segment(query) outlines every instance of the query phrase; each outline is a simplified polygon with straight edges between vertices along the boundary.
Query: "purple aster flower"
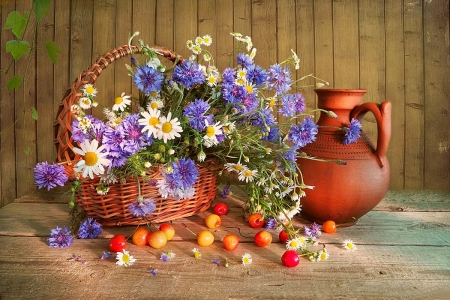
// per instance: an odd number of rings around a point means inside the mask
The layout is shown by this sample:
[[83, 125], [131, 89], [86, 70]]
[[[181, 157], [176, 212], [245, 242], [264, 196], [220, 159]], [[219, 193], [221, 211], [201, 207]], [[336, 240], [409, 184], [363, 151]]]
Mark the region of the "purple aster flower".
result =
[[160, 91], [162, 86], [163, 81], [163, 77], [162, 73], [157, 70], [146, 65], [142, 65], [144, 66], [137, 67], [134, 76], [133, 75], [134, 82], [138, 88], [138, 89], [147, 94]]
[[298, 125], [292, 125], [288, 134], [289, 140], [293, 142], [296, 148], [300, 148], [316, 140], [316, 136], [318, 132], [318, 125], [313, 121], [311, 116], [307, 116], [303, 122]]
[[268, 87], [271, 89], [275, 89], [277, 93], [281, 93], [286, 92], [291, 89], [292, 79], [291, 80], [289, 69], [285, 66], [283, 69], [280, 64], [275, 64], [270, 67], [268, 73], [268, 79], [267, 77]]
[[343, 142], [344, 146], [345, 145], [356, 142], [359, 137], [360, 137], [362, 125], [357, 119], [352, 119], [348, 128], [346, 128], [345, 136]]
[[242, 100], [242, 102], [245, 108], [245, 113], [250, 113], [257, 109], [259, 104], [259, 101], [253, 93], [249, 94], [247, 92], [246, 98], [245, 96]]
[[79, 238], [84, 239], [94, 239], [98, 237], [102, 232], [102, 226], [97, 221], [90, 217], [89, 218], [80, 224], [80, 226], [78, 234]]
[[48, 162], [41, 162], [43, 163], [38, 163], [34, 169], [34, 177], [36, 185], [40, 188], [46, 188], [49, 190], [57, 186], [64, 186], [68, 179], [68, 177], [65, 173], [65, 170], [63, 166], [55, 164], [49, 165]]
[[193, 160], [189, 158], [185, 159], [186, 158], [180, 158], [177, 163], [173, 162], [172, 163], [173, 172], [171, 174], [167, 174], [166, 177], [168, 182], [176, 182], [178, 188], [181, 188], [185, 190], [190, 188], [194, 185], [197, 180], [198, 176], [198, 168]]
[[72, 245], [74, 237], [73, 237], [71, 233], [65, 225], [63, 228], [61, 228], [57, 227], [51, 230], [51, 232], [50, 236], [47, 240], [50, 246], [54, 248], [62, 248], [67, 247]]
[[208, 124], [211, 124], [213, 121], [213, 115], [205, 116], [205, 114], [210, 108], [210, 104], [202, 99], [195, 99], [195, 101], [191, 103], [184, 108], [184, 116], [188, 118], [190, 126], [194, 129], [200, 132], [206, 129], [206, 125], [205, 120], [208, 120]]
[[314, 237], [319, 238], [321, 235], [321, 226], [316, 223], [313, 223], [309, 226], [304, 226], [304, 233], [309, 237]]
[[265, 224], [265, 229], [269, 230], [273, 230], [277, 228], [278, 227], [278, 223], [275, 218], [269, 218]]
[[295, 114], [299, 114], [303, 112], [306, 108], [303, 97], [300, 93], [297, 93], [293, 95], [291, 94], [286, 94], [282, 96], [282, 104], [280, 109], [279, 110], [283, 115], [287, 117], [291, 117], [295, 115]]
[[154, 276], [158, 275], [157, 274], [157, 269], [152, 269], [148, 271], [148, 272]]
[[218, 266], [220, 266], [220, 261], [218, 259], [214, 258], [213, 257], [212, 262]]
[[150, 215], [155, 211], [156, 207], [155, 201], [152, 199], [148, 198], [144, 198], [140, 201], [139, 197], [131, 204], [130, 204], [128, 208], [130, 213], [137, 217], [142, 216], [140, 217], [145, 217], [146, 215]]
[[120, 167], [124, 165], [126, 161], [127, 157], [123, 153], [121, 146], [125, 138], [125, 134], [123, 131], [112, 128], [107, 128], [104, 133], [102, 141], [103, 144], [106, 145], [105, 149], [110, 153], [106, 156], [109, 161], [110, 159], [110, 167]]
[[173, 80], [189, 89], [193, 86], [197, 84], [202, 84], [205, 80], [205, 76], [202, 70], [200, 69], [198, 64], [190, 61], [186, 61], [176, 66], [173, 72]]
[[231, 186], [228, 185], [224, 186], [221, 194], [223, 199], [227, 198], [230, 192], [230, 187]]

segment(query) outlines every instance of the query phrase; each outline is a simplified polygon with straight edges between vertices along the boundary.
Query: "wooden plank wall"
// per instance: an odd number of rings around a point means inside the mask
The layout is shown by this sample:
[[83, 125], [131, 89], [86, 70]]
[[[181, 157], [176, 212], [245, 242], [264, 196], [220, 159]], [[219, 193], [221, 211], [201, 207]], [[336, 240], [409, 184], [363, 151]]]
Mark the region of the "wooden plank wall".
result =
[[[301, 59], [301, 69], [295, 74], [296, 78], [312, 73], [328, 81], [333, 88], [368, 88], [364, 101], [380, 102], [386, 99], [392, 102], [392, 137], [388, 153], [391, 169], [391, 189], [417, 189], [450, 190], [450, 101], [449, 0], [133, 0], [79, 0], [75, 1], [53, 1], [49, 15], [40, 23], [36, 36], [37, 47], [42, 48], [47, 39], [54, 39], [62, 51], [57, 66], [52, 66], [42, 50], [29, 59], [26, 83], [16, 91], [9, 91], [4, 87], [13, 73], [23, 74], [24, 62], [14, 64], [8, 74], [1, 73], [0, 140], [0, 207], [34, 190], [32, 169], [38, 161], [52, 161], [56, 155], [53, 145], [52, 126], [58, 105], [65, 90], [81, 71], [92, 64], [96, 58], [118, 46], [126, 44], [129, 33], [140, 31], [140, 37], [149, 45], [156, 44], [173, 49], [184, 56], [189, 55], [184, 42], [199, 35], [210, 34], [214, 42], [210, 49], [220, 70], [229, 65], [234, 42], [229, 33], [233, 31], [252, 36], [254, 45], [258, 49], [256, 61], [265, 68], [288, 57], [291, 49], [296, 50]], [[132, 88], [131, 82], [127, 77], [122, 62], [111, 64], [98, 80], [97, 85], [104, 101], [108, 102], [121, 92]], [[16, 10], [22, 13], [31, 9], [31, 0], [0, 1], [0, 19], [3, 26], [9, 12]], [[12, 60], [5, 50], [5, 43], [13, 37], [9, 31], [1, 30], [0, 68], [4, 71]], [[363, 127], [370, 136], [376, 138], [376, 124], [372, 115], [366, 115]], [[304, 90], [308, 105], [314, 108], [316, 99], [313, 90]], [[40, 117], [37, 123], [31, 120], [30, 107], [37, 107]], [[31, 39], [31, 33], [27, 33], [26, 38]], [[304, 84], [313, 84], [312, 79]]]

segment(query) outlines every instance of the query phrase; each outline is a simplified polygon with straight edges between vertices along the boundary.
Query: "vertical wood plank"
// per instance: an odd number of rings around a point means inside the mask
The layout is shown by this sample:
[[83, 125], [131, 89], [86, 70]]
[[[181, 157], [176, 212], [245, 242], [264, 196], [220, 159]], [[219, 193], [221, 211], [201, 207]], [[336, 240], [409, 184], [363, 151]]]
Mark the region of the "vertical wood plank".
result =
[[333, 40], [334, 52], [334, 87], [351, 89], [360, 87], [359, 80], [359, 37], [358, 14], [358, 2], [350, 0], [333, 0], [333, 32], [334, 36]]
[[390, 189], [398, 190], [404, 188], [404, 178], [405, 172], [404, 168], [405, 148], [405, 135], [404, 131], [405, 125], [405, 99], [404, 95], [405, 91], [404, 72], [405, 68], [404, 53], [403, 22], [403, 18], [399, 18], [403, 13], [403, 6], [401, 1], [395, 0], [386, 0], [385, 5], [386, 50], [386, 99], [392, 103], [392, 116], [391, 120], [392, 134], [388, 151], [387, 156], [390, 165], [391, 173]]
[[[208, 33], [212, 38], [213, 42], [211, 46], [206, 46], [202, 45], [202, 48], [210, 52], [213, 58], [216, 59], [216, 53], [217, 42], [216, 38], [217, 36], [216, 32], [218, 24], [216, 24], [216, 20], [220, 25], [220, 20], [217, 19], [218, 12], [216, 6], [216, 0], [198, 0], [198, 35], [202, 37]], [[227, 8], [232, 11], [231, 7]], [[201, 54], [200, 58], [203, 59]]]
[[[10, 91], [6, 88], [7, 82], [14, 76], [15, 64], [12, 64], [7, 74], [4, 72], [8, 67], [13, 59], [11, 55], [3, 50], [7, 41], [14, 39], [15, 37], [10, 30], [0, 30], [0, 38], [2, 49], [0, 52], [0, 67], [2, 71], [0, 74], [0, 124], [0, 176], [0, 208], [10, 203], [17, 197], [16, 188], [15, 172], [16, 166], [15, 139], [15, 130], [14, 126], [15, 118], [15, 91]], [[7, 16], [10, 12], [15, 10], [15, 1], [9, 1], [0, 5], [1, 13], [0, 17], [2, 26], [5, 24]]]
[[39, 118], [37, 122], [37, 136], [39, 137], [39, 141], [36, 146], [37, 148], [37, 161], [40, 162], [44, 161], [53, 162], [56, 157], [56, 151], [53, 147], [49, 147], [53, 142], [53, 125], [55, 118], [53, 113], [55, 105], [53, 101], [54, 90], [53, 81], [54, 76], [53, 69], [53, 65], [48, 56], [45, 49], [45, 44], [47, 40], [54, 40], [54, 29], [55, 25], [54, 20], [54, 6], [52, 5], [47, 16], [42, 19], [39, 24], [37, 34], [37, 43], [38, 51], [36, 73], [37, 71], [36, 84], [37, 110], [39, 114]]
[[276, 28], [277, 30], [276, 17], [276, 1], [262, 0], [252, 1], [252, 31], [251, 35], [254, 46], [258, 49], [257, 54], [254, 61], [263, 68], [267, 69], [273, 62], [277, 61], [277, 35]]
[[[36, 163], [36, 123], [31, 116], [31, 109], [36, 107], [36, 55], [34, 49], [29, 58], [19, 60], [15, 65], [16, 76], [24, 76], [26, 71], [26, 77], [20, 88], [15, 92], [15, 116], [19, 119], [15, 126], [16, 154], [16, 182], [17, 196], [19, 197], [31, 192], [35, 189], [33, 174], [33, 169]], [[16, 10], [22, 13], [26, 11], [30, 12], [32, 7], [31, 2], [25, 1], [18, 1], [16, 4]], [[31, 28], [24, 33], [24, 39], [30, 42], [31, 47], [35, 37], [35, 33]], [[30, 18], [30, 22], [36, 21], [33, 13]]]
[[215, 41], [213, 38], [213, 42], [215, 47], [215, 54], [214, 56], [216, 65], [221, 73], [227, 66], [228, 68], [230, 62], [230, 58], [233, 59], [231, 52], [232, 52], [234, 43], [234, 38], [229, 34], [234, 31], [233, 29], [233, 0], [225, 0], [221, 1], [216, 1], [216, 17], [217, 21], [216, 26]]
[[405, 63], [405, 135], [405, 189], [423, 189], [424, 152], [424, 98], [423, 39], [422, 1], [416, 0], [404, 0], [404, 21], [405, 55], [404, 59]]
[[314, 51], [315, 49], [315, 75], [319, 78], [324, 80], [329, 83], [329, 86], [324, 86], [324, 88], [330, 88], [334, 87], [334, 81], [333, 76], [334, 72], [333, 53], [333, 5], [332, 1], [324, 2], [320, 0], [315, 0], [314, 5], [314, 20], [315, 42]]
[[425, 113], [425, 151], [424, 188], [427, 189], [437, 190], [450, 189], [450, 80], [450, 72], [449, 9], [449, 0], [443, 1], [425, 1], [424, 6], [424, 49], [425, 59], [424, 63]]
[[[371, 102], [380, 103], [385, 100], [385, 39], [384, 16], [384, 0], [360, 0], [359, 5], [360, 55], [360, 86], [368, 90], [363, 99], [364, 102]], [[376, 141], [377, 135], [377, 129], [376, 120], [372, 114], [366, 114], [364, 118], [363, 127], [364, 132], [374, 141]]]
[[194, 39], [198, 33], [197, 23], [198, 17], [198, 11], [197, 0], [175, 0], [174, 23], [175, 23], [174, 30], [174, 47], [176, 52], [182, 56], [188, 58], [190, 55], [190, 50], [187, 49], [186, 45], [186, 41]]
[[156, 11], [158, 12], [156, 15], [156, 42], [155, 40], [156, 45], [162, 46], [170, 49], [174, 50], [174, 38], [173, 40], [174, 32], [174, 0], [157, 0], [157, 6]]
[[[132, 29], [132, 1], [126, 1], [116, 0], [115, 33], [115, 47], [119, 47], [128, 43], [128, 38], [133, 34]], [[128, 96], [132, 91], [132, 80], [130, 76], [128, 76], [128, 72], [125, 67], [125, 63], [130, 64], [130, 57], [122, 59], [115, 64], [114, 81], [115, 82], [114, 89], [115, 87], [114, 94], [115, 96], [119, 96], [124, 91]]]
[[[233, 28], [232, 32], [236, 32], [241, 34], [244, 36], [252, 36], [252, 0], [242, 0], [240, 1], [234, 1], [233, 5], [234, 9], [233, 18]], [[230, 66], [235, 66], [235, 60], [236, 52], [229, 52], [230, 57], [227, 61], [231, 59]], [[233, 47], [230, 51], [236, 49], [239, 42], [234, 39], [232, 43]]]

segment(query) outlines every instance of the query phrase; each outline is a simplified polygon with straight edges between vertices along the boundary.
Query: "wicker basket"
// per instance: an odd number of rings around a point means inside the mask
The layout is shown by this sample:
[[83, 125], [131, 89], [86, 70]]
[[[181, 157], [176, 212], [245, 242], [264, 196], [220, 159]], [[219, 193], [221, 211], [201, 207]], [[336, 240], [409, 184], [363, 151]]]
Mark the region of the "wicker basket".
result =
[[[99, 178], [85, 180], [76, 194], [75, 199], [79, 207], [83, 209], [88, 216], [92, 217], [102, 224], [108, 226], [145, 224], [147, 220], [156, 223], [163, 222], [193, 215], [203, 211], [209, 208], [216, 195], [217, 181], [214, 172], [215, 166], [211, 163], [206, 166], [199, 166], [199, 176], [195, 186], [196, 192], [194, 197], [183, 200], [176, 200], [169, 198], [162, 198], [158, 192], [158, 188], [153, 184], [163, 176], [156, 167], [149, 175], [150, 182], [140, 182], [141, 194], [144, 198], [151, 198], [155, 200], [156, 210], [145, 220], [140, 217], [133, 216], [128, 210], [128, 206], [135, 201], [139, 194], [136, 178], [128, 178], [125, 183], [112, 184], [107, 195], [98, 195], [96, 188], [99, 183]], [[121, 46], [102, 56], [90, 67], [81, 73], [66, 92], [58, 110], [57, 118], [54, 125], [55, 144], [57, 151], [57, 162], [78, 161], [81, 157], [71, 150], [77, 146], [71, 138], [73, 114], [71, 112], [71, 106], [77, 102], [81, 96], [81, 89], [86, 83], [94, 84], [104, 69], [116, 60], [134, 53], [139, 53], [140, 49], [136, 47]], [[160, 47], [152, 47], [158, 54], [172, 61], [182, 62], [183, 58], [179, 57], [173, 51]], [[75, 163], [63, 164], [71, 178], [74, 173], [73, 168]]]

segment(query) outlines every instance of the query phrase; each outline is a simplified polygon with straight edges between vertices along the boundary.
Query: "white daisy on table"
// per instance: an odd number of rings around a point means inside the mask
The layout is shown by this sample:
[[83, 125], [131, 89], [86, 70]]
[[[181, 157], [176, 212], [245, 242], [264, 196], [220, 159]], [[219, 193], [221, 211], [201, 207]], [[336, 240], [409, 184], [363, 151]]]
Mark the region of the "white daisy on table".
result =
[[92, 100], [87, 97], [81, 97], [79, 100], [79, 106], [84, 109], [88, 109], [92, 107]]
[[328, 259], [329, 257], [329, 253], [325, 248], [320, 250], [319, 249], [318, 254], [316, 260], [317, 261], [323, 261]]
[[253, 181], [256, 176], [258, 171], [257, 170], [253, 170], [247, 169], [246, 170], [242, 170], [239, 174], [238, 179], [241, 181], [245, 181], [246, 183], [251, 182]]
[[242, 257], [242, 264], [245, 265], [243, 266], [248, 265], [252, 263], [252, 258], [251, 254], [247, 253], [245, 253]]
[[201, 258], [201, 254], [198, 248], [193, 248], [192, 251], [194, 253], [194, 257], [197, 259]]
[[356, 245], [354, 244], [352, 240], [348, 239], [343, 242], [343, 247], [347, 250], [348, 250], [352, 251], [357, 249]]
[[91, 84], [85, 84], [82, 89], [83, 93], [83, 95], [88, 96], [96, 96], [97, 92], [98, 92], [97, 88], [96, 88]]
[[136, 260], [136, 259], [128, 253], [130, 252], [125, 250], [125, 249], [121, 252], [117, 252], [117, 256], [116, 257], [117, 261], [116, 264], [121, 266], [125, 266], [126, 267], [132, 265]]
[[222, 135], [223, 133], [222, 128], [223, 124], [222, 126], [219, 121], [214, 124], [209, 125], [208, 121], [206, 120], [205, 119], [206, 129], [206, 133], [203, 137], [204, 141], [204, 145], [208, 148], [219, 144], [219, 142], [217, 138], [218, 135]]
[[124, 111], [127, 106], [131, 104], [131, 100], [129, 95], [125, 95], [125, 92], [123, 92], [120, 96], [115, 99], [115, 103], [112, 108], [113, 111]]
[[172, 119], [172, 115], [170, 111], [167, 116], [163, 116], [159, 118], [159, 124], [156, 124], [156, 126], [159, 130], [157, 132], [157, 138], [159, 139], [163, 139], [165, 144], [166, 142], [167, 144], [167, 140], [171, 140], [181, 136], [180, 133], [184, 131], [183, 130], [177, 118]]
[[302, 237], [294, 237], [286, 242], [286, 248], [289, 250], [297, 250], [305, 246], [305, 242], [306, 242], [304, 238]]
[[142, 112], [141, 115], [143, 118], [138, 119], [138, 123], [143, 126], [144, 126], [141, 131], [143, 133], [147, 132], [147, 135], [150, 136], [152, 135], [156, 137], [159, 130], [156, 125], [160, 124], [160, 122], [159, 117], [160, 119], [160, 111], [157, 109], [150, 108], [147, 112]]
[[110, 161], [104, 157], [110, 153], [106, 152], [102, 152], [106, 146], [104, 145], [98, 147], [98, 141], [94, 139], [92, 142], [86, 140], [80, 144], [81, 149], [76, 147], [72, 149], [75, 153], [80, 155], [84, 158], [78, 162], [76, 166], [76, 172], [80, 172], [83, 171], [82, 176], [85, 177], [89, 176], [92, 180], [94, 178], [94, 174], [97, 175], [103, 174], [105, 171], [104, 167], [109, 165]]

